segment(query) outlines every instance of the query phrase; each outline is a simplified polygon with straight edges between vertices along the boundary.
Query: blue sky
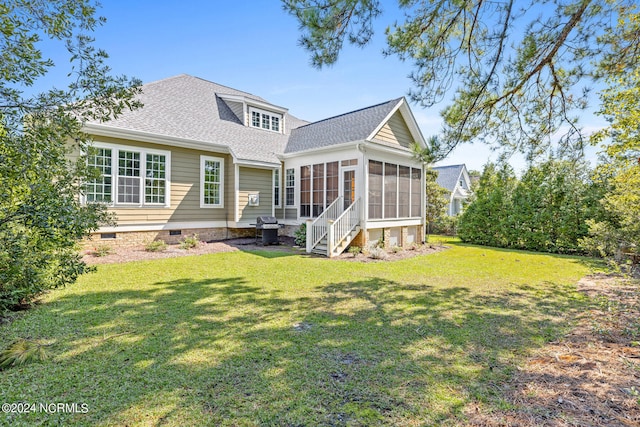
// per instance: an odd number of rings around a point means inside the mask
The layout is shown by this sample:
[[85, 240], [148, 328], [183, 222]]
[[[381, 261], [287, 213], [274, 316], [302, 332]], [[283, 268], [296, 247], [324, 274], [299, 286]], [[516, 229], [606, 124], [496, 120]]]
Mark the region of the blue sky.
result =
[[[225, 1], [192, 1], [104, 0], [99, 13], [107, 18], [107, 23], [95, 32], [96, 45], [108, 52], [114, 73], [137, 77], [146, 83], [181, 74], [188, 74], [258, 95], [277, 105], [288, 108], [291, 114], [306, 120], [313, 121], [361, 108], [405, 95], [411, 86], [408, 76], [412, 66], [394, 57], [384, 57], [381, 52], [385, 44], [384, 27], [403, 18], [396, 1], [383, 1], [383, 15], [378, 21], [378, 30], [372, 43], [363, 49], [346, 45], [337, 64], [319, 71], [310, 66], [308, 53], [298, 46], [299, 30], [295, 19], [284, 12], [279, 0]], [[468, 168], [480, 170], [490, 157], [495, 158], [488, 148], [479, 144], [459, 146], [442, 164], [466, 163]], [[442, 124], [438, 112], [445, 107], [444, 103], [427, 110], [412, 104], [412, 109], [425, 137], [437, 134]], [[66, 74], [68, 59], [51, 50], [52, 59], [61, 64], [59, 77], [54, 73], [45, 82], [50, 84]], [[601, 118], [588, 118], [584, 124], [596, 127], [604, 124]], [[518, 157], [511, 160], [517, 171], [525, 166]]]

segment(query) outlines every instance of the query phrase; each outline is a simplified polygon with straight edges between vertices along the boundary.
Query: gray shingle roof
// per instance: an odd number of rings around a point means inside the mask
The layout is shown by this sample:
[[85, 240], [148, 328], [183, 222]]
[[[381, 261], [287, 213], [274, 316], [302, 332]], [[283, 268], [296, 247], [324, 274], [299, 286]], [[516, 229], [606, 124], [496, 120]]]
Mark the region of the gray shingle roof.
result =
[[436, 180], [437, 184], [451, 192], [453, 192], [460, 178], [462, 172], [465, 167], [464, 163], [459, 165], [452, 165], [436, 167], [431, 168], [439, 173]]
[[403, 98], [398, 98], [383, 103], [333, 117], [299, 127], [292, 130], [290, 138], [284, 153], [290, 153], [329, 146], [347, 142], [363, 140], [372, 133]]
[[262, 103], [269, 104], [266, 100], [257, 96], [195, 77], [185, 74], [143, 85], [140, 100], [145, 106], [134, 111], [126, 111], [116, 119], [103, 123], [91, 123], [108, 129], [136, 131], [172, 138], [184, 139], [217, 146], [227, 145], [234, 156], [240, 160], [279, 163], [279, 155], [334, 145], [346, 142], [365, 140], [404, 98], [399, 98], [355, 111], [312, 123], [297, 118], [285, 112], [285, 125], [284, 134], [245, 126], [234, 111], [238, 106], [221, 99], [227, 96], [236, 96]]
[[261, 102], [269, 103], [260, 97], [188, 75], [181, 75], [171, 78], [143, 85], [143, 92], [140, 98], [145, 107], [132, 111], [126, 111], [118, 118], [101, 125], [126, 130], [147, 132], [168, 137], [180, 138], [207, 143], [227, 145], [236, 157], [243, 160], [279, 163], [277, 155], [283, 153], [292, 126], [299, 126], [307, 123], [286, 113], [285, 118], [286, 129], [284, 134], [244, 126], [238, 118], [218, 95], [234, 95]]

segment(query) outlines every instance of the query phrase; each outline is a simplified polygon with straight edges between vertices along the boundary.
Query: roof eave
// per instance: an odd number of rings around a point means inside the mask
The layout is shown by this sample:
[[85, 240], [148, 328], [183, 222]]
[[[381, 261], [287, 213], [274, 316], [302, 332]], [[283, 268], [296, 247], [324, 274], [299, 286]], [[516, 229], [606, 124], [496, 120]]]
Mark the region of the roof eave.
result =
[[288, 113], [288, 109], [283, 107], [272, 104], [254, 99], [244, 96], [234, 95], [230, 95], [222, 93], [215, 93], [220, 99], [236, 102], [246, 103], [248, 105], [277, 112], [284, 114]]
[[358, 140], [354, 141], [350, 141], [343, 143], [336, 144], [320, 147], [303, 150], [287, 153], [281, 155], [283, 159], [292, 158], [313, 153], [320, 153], [330, 151], [338, 150], [348, 148], [351, 146], [356, 146], [361, 143], [366, 142], [365, 140]]
[[232, 150], [226, 145], [203, 141], [158, 134], [147, 132], [113, 127], [99, 124], [84, 124], [83, 131], [91, 135], [127, 139], [144, 142], [183, 148], [197, 149], [222, 153], [233, 154]]

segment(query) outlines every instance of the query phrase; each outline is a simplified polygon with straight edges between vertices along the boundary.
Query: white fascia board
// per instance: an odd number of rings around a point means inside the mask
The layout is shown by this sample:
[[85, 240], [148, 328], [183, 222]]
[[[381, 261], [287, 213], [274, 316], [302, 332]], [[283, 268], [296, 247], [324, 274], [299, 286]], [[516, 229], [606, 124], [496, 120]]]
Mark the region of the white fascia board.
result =
[[288, 109], [283, 107], [253, 99], [244, 96], [221, 94], [217, 94], [218, 97], [224, 100], [228, 100], [234, 102], [239, 102], [248, 105], [284, 114], [288, 112]]
[[423, 147], [427, 147], [426, 141], [404, 96], [391, 111], [381, 122], [368, 137], [367, 140], [371, 141], [399, 109], [411, 133], [414, 140]]
[[82, 130], [91, 135], [101, 136], [125, 139], [170, 146], [208, 151], [219, 153], [233, 154], [230, 148], [226, 145], [189, 139], [169, 136], [140, 131], [131, 130], [111, 127], [103, 125], [93, 124], [86, 124]]
[[[409, 151], [405, 149], [399, 149], [382, 144], [375, 141], [367, 141], [365, 148], [365, 150], [369, 150], [373, 151], [387, 154], [391, 154], [395, 156], [406, 158], [414, 158], [413, 152]], [[414, 159], [416, 164], [420, 162]]]
[[233, 159], [233, 163], [240, 166], [264, 169], [276, 169], [281, 167], [281, 163], [263, 162], [259, 161], [247, 160], [237, 159], [234, 155]]
[[365, 140], [359, 140], [357, 141], [351, 141], [343, 143], [322, 147], [316, 148], [300, 151], [293, 153], [285, 153], [280, 156], [284, 159], [289, 159], [304, 156], [309, 154], [313, 154], [333, 151], [340, 150], [351, 147], [357, 147], [357, 145], [366, 142]]

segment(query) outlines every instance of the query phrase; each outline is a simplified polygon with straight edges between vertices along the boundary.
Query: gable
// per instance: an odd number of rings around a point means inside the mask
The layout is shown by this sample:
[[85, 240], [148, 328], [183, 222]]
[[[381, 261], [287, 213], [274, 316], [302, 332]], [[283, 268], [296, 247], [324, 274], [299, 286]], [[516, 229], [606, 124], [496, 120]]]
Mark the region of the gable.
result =
[[399, 145], [409, 149], [414, 141], [411, 132], [404, 119], [400, 111], [396, 111], [392, 116], [382, 127], [372, 140], [376, 141], [390, 143]]
[[238, 121], [244, 125], [247, 125], [244, 115], [244, 107], [242, 102], [239, 102], [227, 100], [225, 101], [224, 101], [230, 110], [231, 110], [238, 120]]

